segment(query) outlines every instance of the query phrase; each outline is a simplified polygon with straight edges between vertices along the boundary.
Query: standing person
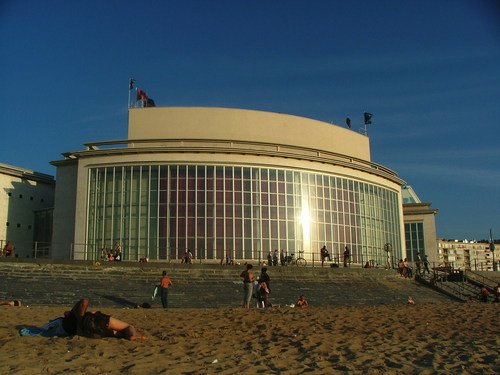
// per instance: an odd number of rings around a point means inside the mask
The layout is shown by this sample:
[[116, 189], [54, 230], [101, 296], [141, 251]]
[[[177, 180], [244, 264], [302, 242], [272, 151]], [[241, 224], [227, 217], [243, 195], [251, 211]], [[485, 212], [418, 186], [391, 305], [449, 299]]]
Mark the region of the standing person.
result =
[[243, 288], [244, 292], [243, 305], [244, 308], [249, 309], [250, 307], [250, 302], [252, 298], [253, 290], [254, 275], [252, 270], [253, 266], [251, 264], [247, 264], [245, 269], [240, 275], [243, 279]]
[[426, 273], [430, 274], [429, 266], [429, 262], [427, 256], [428, 255], [424, 255], [424, 272], [428, 272]]
[[167, 272], [165, 270], [162, 272], [162, 276], [160, 280], [160, 284], [159, 286], [161, 299], [163, 308], [167, 308], [168, 306], [168, 291], [169, 287], [173, 284], [169, 276], [167, 276]]
[[320, 250], [321, 264], [322, 268], [324, 265], [324, 263], [326, 259], [331, 260], [330, 257], [329, 252], [325, 244]]
[[7, 241], [7, 242], [3, 249], [3, 253], [5, 257], [12, 257], [14, 254], [14, 245], [10, 242], [12, 241]]
[[345, 249], [343, 254], [344, 258], [344, 267], [348, 267], [348, 265], [350, 257], [350, 251], [348, 246], [345, 246]]
[[271, 251], [269, 251], [267, 257], [268, 265], [271, 266], [273, 265], [272, 262], [273, 264], [272, 259], [272, 255]]
[[270, 278], [266, 267], [261, 268], [261, 273], [258, 279], [259, 281], [259, 303], [263, 303], [263, 307], [270, 307], [271, 305], [269, 301], [270, 285]]
[[119, 242], [117, 242], [114, 244], [113, 253], [113, 260], [116, 261], [121, 261], [122, 259], [122, 253], [121, 246]]
[[280, 251], [280, 262], [281, 266], [285, 266], [285, 256], [284, 251], [282, 248]]
[[386, 254], [387, 255], [386, 260], [386, 267], [387, 269], [391, 269], [392, 267], [391, 252], [389, 251], [387, 251]]
[[421, 252], [417, 252], [416, 269], [416, 274], [419, 275], [421, 274], [421, 270], [422, 260], [420, 253]]
[[273, 266], [277, 266], [278, 264], [278, 249], [276, 249], [274, 250], [273, 261]]
[[403, 276], [406, 278], [412, 278], [413, 276], [412, 270], [409, 262], [406, 257], [403, 262]]

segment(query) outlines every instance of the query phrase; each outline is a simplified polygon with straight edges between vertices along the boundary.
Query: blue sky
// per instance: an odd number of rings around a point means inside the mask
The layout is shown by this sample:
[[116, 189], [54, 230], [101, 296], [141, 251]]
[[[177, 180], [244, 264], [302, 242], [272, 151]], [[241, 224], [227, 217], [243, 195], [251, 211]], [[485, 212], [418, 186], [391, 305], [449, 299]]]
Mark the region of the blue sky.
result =
[[0, 5], [0, 83], [0, 121], [4, 146], [0, 150], [0, 162], [55, 174], [49, 161], [61, 159], [61, 152], [80, 150], [84, 142], [127, 138], [128, 78], [132, 77], [161, 106], [218, 106], [255, 109], [293, 114], [343, 125], [348, 114], [356, 130], [362, 126], [362, 114], [366, 111], [373, 113], [373, 124], [368, 128], [373, 161], [393, 169], [416, 190], [421, 199], [438, 209], [437, 230], [439, 238], [482, 239], [488, 237], [490, 227], [497, 239], [500, 234], [500, 2], [491, 0], [327, 1], [263, 0], [97, 1], [1, 0]]

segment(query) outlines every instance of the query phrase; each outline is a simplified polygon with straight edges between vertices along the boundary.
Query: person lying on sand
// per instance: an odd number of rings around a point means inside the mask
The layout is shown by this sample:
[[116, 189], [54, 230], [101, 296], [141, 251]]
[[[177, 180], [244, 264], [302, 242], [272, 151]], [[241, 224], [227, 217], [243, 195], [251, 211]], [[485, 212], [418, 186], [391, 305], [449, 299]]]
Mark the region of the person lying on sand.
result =
[[0, 300], [0, 306], [4, 306], [2, 305], [9, 306], [21, 306], [21, 301], [19, 300]]
[[39, 335], [46, 336], [70, 336], [77, 335], [94, 338], [112, 337], [130, 340], [143, 340], [147, 337], [137, 335], [136, 328], [127, 323], [100, 312], [88, 312], [89, 300], [85, 298], [77, 302], [71, 311], [65, 311], [64, 316], [51, 321], [40, 328], [24, 328], [20, 330], [20, 335], [25, 336]]

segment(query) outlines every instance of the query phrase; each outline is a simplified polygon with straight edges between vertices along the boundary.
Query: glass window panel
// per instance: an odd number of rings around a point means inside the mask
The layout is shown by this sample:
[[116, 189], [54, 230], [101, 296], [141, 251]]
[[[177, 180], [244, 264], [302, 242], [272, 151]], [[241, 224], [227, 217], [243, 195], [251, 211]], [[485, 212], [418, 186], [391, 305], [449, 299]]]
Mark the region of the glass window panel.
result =
[[216, 221], [216, 237], [219, 238], [225, 237], [224, 236], [224, 220], [221, 218], [217, 218]]
[[216, 202], [221, 204], [225, 201], [223, 200], [224, 198], [224, 193], [221, 191], [217, 191], [216, 194]]
[[224, 185], [224, 180], [220, 178], [216, 179], [216, 190], [219, 191], [223, 191]]

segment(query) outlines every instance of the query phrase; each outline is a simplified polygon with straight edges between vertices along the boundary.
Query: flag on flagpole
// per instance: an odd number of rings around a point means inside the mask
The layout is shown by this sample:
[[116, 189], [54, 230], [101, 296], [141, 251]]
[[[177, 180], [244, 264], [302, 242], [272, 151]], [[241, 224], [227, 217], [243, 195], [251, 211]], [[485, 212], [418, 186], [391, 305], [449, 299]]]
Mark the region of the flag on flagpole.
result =
[[142, 102], [142, 107], [154, 107], [156, 106], [154, 100], [148, 97], [147, 93], [143, 90], [138, 87], [136, 89], [136, 100]]
[[372, 114], [367, 112], [365, 112], [364, 115], [364, 123], [365, 125], [372, 124]]
[[148, 98], [146, 92], [141, 89], [138, 86], [136, 89], [136, 100], [139, 101], [145, 102], [147, 99]]
[[345, 121], [346, 121], [346, 124], [349, 129], [351, 129], [351, 120], [348, 116]]
[[129, 81], [129, 91], [133, 89], [135, 81], [134, 79], [130, 78]]

